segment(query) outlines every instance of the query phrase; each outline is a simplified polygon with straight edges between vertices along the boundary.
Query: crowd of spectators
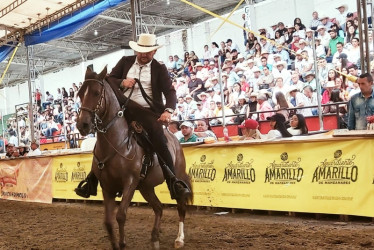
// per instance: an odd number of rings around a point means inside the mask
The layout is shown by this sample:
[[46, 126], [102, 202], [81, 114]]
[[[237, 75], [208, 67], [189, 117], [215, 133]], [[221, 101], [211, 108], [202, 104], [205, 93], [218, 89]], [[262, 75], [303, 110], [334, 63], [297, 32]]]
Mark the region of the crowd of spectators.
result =
[[[280, 21], [268, 28], [258, 29], [259, 36], [244, 31], [244, 41], [234, 41], [230, 38], [219, 43], [213, 42], [209, 45], [204, 45], [200, 56], [193, 51], [185, 52], [183, 56], [172, 55], [164, 62], [169, 72], [178, 100], [172, 117], [173, 121], [197, 120], [196, 125], [192, 122], [168, 126], [176, 131], [180, 129], [178, 139], [185, 140], [190, 139], [183, 132], [197, 135], [199, 131], [198, 123], [205, 123], [206, 127], [223, 123], [223, 112], [225, 116], [225, 123], [245, 124], [245, 119], [268, 120], [278, 113], [284, 116], [286, 120], [298, 118], [305, 122], [302, 117], [319, 114], [316, 107], [304, 108], [310, 106], [317, 105], [317, 78], [321, 85], [321, 96], [322, 104], [341, 102], [347, 102], [352, 95], [360, 91], [358, 84], [349, 80], [345, 75], [360, 76], [360, 46], [365, 46], [358, 39], [358, 19], [356, 13], [349, 12], [346, 4], [336, 7], [336, 14], [333, 18], [325, 15], [320, 16], [315, 10], [312, 14], [312, 19], [309, 24], [303, 23], [301, 19], [296, 17], [293, 23], [286, 25]], [[56, 141], [68, 140], [74, 148], [74, 137], [79, 133], [76, 127], [76, 122], [80, 101], [77, 95], [80, 85], [73, 84], [68, 93], [64, 87], [57, 89], [57, 95], [53, 96], [50, 92], [46, 90], [44, 102], [42, 93], [37, 89], [34, 95], [35, 128], [41, 133], [36, 135], [42, 143], [52, 138]], [[21, 142], [27, 145], [30, 132], [27, 126], [27, 115], [18, 116], [18, 132], [14, 120], [8, 127], [9, 138], [17, 147], [19, 135]], [[336, 106], [324, 107], [323, 113], [340, 113], [342, 128], [346, 125], [347, 106], [343, 104], [336, 108]], [[315, 40], [315, 47], [317, 56], [318, 74], [314, 72], [313, 35]], [[373, 53], [373, 37], [369, 31], [369, 55]], [[244, 13], [243, 15], [244, 26], [247, 27]], [[245, 44], [244, 49], [237, 45], [241, 43]], [[219, 66], [222, 70], [220, 83]], [[291, 108], [303, 108], [294, 110]]]
[[[174, 114], [173, 119], [178, 121], [209, 118], [210, 125], [221, 124], [223, 109], [226, 117], [225, 123], [242, 123], [245, 118], [250, 118], [258, 120], [266, 120], [276, 113], [283, 114], [288, 121], [295, 113], [305, 116], [319, 115], [316, 107], [293, 110], [285, 110], [317, 105], [317, 78], [321, 86], [321, 96], [322, 104], [341, 102], [347, 102], [352, 95], [360, 91], [357, 83], [349, 80], [346, 75], [358, 76], [360, 72], [360, 46], [364, 46], [358, 39], [358, 19], [356, 13], [349, 12], [346, 4], [336, 7], [336, 14], [333, 18], [325, 15], [319, 17], [315, 10], [312, 14], [313, 20], [308, 24], [304, 24], [300, 18], [295, 18], [293, 24], [286, 25], [282, 22], [278, 22], [267, 29], [262, 27], [257, 32], [261, 35], [257, 37], [252, 33], [245, 32], [244, 41], [234, 41], [229, 38], [225, 41], [221, 41], [219, 46], [216, 42], [203, 46], [203, 53], [199, 55], [193, 51], [184, 53], [183, 57], [170, 55], [165, 64], [173, 81], [178, 100]], [[339, 113], [341, 117], [341, 126], [345, 127], [347, 116], [347, 108], [344, 103], [338, 109], [333, 106], [323, 108], [323, 113]], [[314, 35], [317, 58], [318, 76], [315, 72], [314, 66], [312, 42]], [[369, 32], [369, 40], [370, 56], [373, 51], [372, 34]], [[222, 68], [222, 84], [219, 80], [219, 67]], [[241, 50], [238, 44], [244, 42], [245, 48]], [[266, 113], [255, 114], [256, 111], [269, 111]], [[223, 100], [220, 93], [223, 92]], [[243, 18], [245, 23], [245, 14]]]

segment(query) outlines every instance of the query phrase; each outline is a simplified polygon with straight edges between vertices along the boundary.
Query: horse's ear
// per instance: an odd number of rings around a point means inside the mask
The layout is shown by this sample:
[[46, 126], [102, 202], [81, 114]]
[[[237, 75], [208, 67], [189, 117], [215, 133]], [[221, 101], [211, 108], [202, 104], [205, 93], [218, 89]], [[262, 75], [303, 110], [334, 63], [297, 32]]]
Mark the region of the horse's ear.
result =
[[107, 64], [102, 71], [98, 76], [100, 80], [102, 80], [106, 77], [107, 73]]
[[86, 70], [85, 79], [89, 78], [89, 76], [92, 76], [93, 72], [91, 68], [91, 67], [88, 66]]

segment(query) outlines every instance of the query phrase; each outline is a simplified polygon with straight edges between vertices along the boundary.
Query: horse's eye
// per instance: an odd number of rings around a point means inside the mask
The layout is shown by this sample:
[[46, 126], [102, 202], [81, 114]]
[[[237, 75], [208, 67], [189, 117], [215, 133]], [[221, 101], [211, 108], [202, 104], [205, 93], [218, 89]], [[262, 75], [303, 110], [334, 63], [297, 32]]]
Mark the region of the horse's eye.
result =
[[99, 97], [100, 96], [100, 92], [96, 91], [93, 93], [95, 97]]

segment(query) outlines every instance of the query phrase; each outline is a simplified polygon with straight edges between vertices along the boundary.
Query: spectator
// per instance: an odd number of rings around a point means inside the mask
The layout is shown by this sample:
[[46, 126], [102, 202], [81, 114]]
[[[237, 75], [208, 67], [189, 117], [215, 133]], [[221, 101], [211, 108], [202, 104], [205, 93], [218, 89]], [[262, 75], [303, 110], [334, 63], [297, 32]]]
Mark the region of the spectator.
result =
[[288, 120], [289, 116], [289, 108], [293, 108], [293, 105], [289, 102], [286, 100], [285, 95], [281, 92], [277, 92], [276, 94], [275, 92], [275, 97], [277, 105], [274, 108], [275, 111], [276, 109], [276, 113], [280, 113], [280, 114], [284, 115], [285, 119]]
[[320, 24], [321, 26], [321, 23], [318, 16], [318, 12], [316, 11], [315, 10], [312, 14], [312, 18], [313, 17], [310, 24], [310, 28], [313, 30], [318, 30], [317, 28]]
[[18, 138], [17, 138], [15, 130], [11, 130], [9, 133], [10, 137], [9, 140], [9, 144], [11, 144], [15, 146], [13, 147], [18, 147]]
[[34, 97], [37, 105], [37, 106], [41, 107], [41, 99], [42, 95], [37, 87]]
[[18, 156], [21, 157], [27, 156], [28, 152], [28, 148], [24, 143], [20, 143], [18, 147]]
[[241, 125], [240, 125], [237, 127], [241, 130], [241, 134], [243, 135], [241, 138], [241, 140], [249, 140], [258, 139], [257, 133], [256, 129], [257, 130], [259, 125], [257, 121], [252, 119], [248, 119], [244, 121], [243, 121]]
[[64, 87], [61, 88], [62, 92], [62, 95], [63, 99], [67, 99], [69, 96], [67, 92]]
[[14, 144], [9, 142], [6, 147], [6, 157], [9, 158], [14, 157], [13, 155], [16, 150], [16, 148]]
[[[298, 108], [309, 106], [310, 106], [307, 98], [304, 94], [300, 93], [296, 87], [292, 87], [289, 91], [289, 95], [293, 98], [294, 98], [295, 102], [294, 106]], [[297, 111], [295, 111], [299, 114], [303, 114], [305, 116], [312, 116], [312, 112], [311, 109], [307, 108], [302, 108], [304, 109], [297, 109]], [[308, 85], [306, 85], [310, 87], [312, 86]]]
[[196, 142], [198, 137], [196, 136], [198, 135], [194, 134], [194, 126], [191, 122], [187, 121], [184, 121], [180, 126], [183, 136], [179, 141], [181, 143]]
[[331, 58], [327, 61], [330, 62], [331, 62], [332, 58], [331, 57], [336, 53], [337, 49], [337, 43], [339, 42], [344, 43], [344, 39], [341, 37], [337, 36], [337, 31], [333, 29], [330, 29], [329, 32], [331, 39], [329, 43], [329, 48], [326, 56]]
[[57, 88], [57, 93], [55, 101], [54, 99], [54, 104], [61, 104], [62, 100], [62, 96], [61, 89], [59, 88]]
[[196, 77], [196, 72], [191, 72], [190, 76], [191, 78], [190, 82], [188, 84], [189, 94], [193, 97], [195, 101], [200, 101], [198, 97], [198, 94], [204, 91], [204, 84], [202, 80]]
[[[267, 100], [267, 98], [265, 94], [259, 94], [257, 97], [257, 101], [259, 105], [259, 107], [258, 111], [260, 112], [269, 111], [273, 111], [273, 109]], [[259, 120], [265, 120], [269, 117], [273, 115], [273, 112], [268, 112], [264, 113], [260, 113], [259, 116]]]
[[357, 80], [361, 92], [356, 94], [352, 96], [349, 102], [348, 123], [348, 130], [367, 130], [367, 118], [374, 115], [374, 98], [373, 83], [373, 79], [370, 73], [366, 73], [361, 75]]
[[339, 12], [336, 16], [336, 20], [338, 25], [344, 30], [347, 14], [348, 8], [349, 7], [345, 4], [341, 4], [336, 8]]
[[178, 140], [180, 140], [183, 136], [183, 135], [180, 129], [180, 123], [177, 121], [171, 121], [168, 125], [168, 130], [175, 135]]
[[169, 70], [170, 67], [172, 70], [177, 69], [177, 66], [175, 61], [174, 60], [173, 56], [171, 54], [168, 58], [168, 60], [166, 64], [166, 66]]
[[215, 141], [217, 141], [217, 138], [213, 131], [211, 129], [209, 123], [206, 119], [195, 120], [196, 128], [194, 131], [194, 133], [198, 136], [197, 141], [204, 141], [204, 138], [210, 137], [214, 138]]
[[5, 151], [5, 142], [2, 134], [0, 134], [0, 153], [4, 153]]
[[28, 156], [36, 156], [41, 155], [41, 152], [39, 148], [39, 143], [34, 139], [35, 140], [31, 141], [30, 150], [27, 155]]
[[45, 110], [47, 105], [49, 105], [53, 104], [54, 99], [53, 95], [48, 92], [50, 91], [46, 91], [46, 100], [42, 105], [44, 110]]
[[359, 38], [354, 37], [352, 40], [352, 46], [348, 49], [348, 53], [347, 54], [348, 58], [347, 58], [349, 62], [351, 62], [355, 64], [359, 63], [360, 55]]
[[294, 114], [290, 120], [290, 128], [287, 128], [287, 130], [290, 134], [295, 135], [307, 135], [308, 133], [308, 128], [306, 123], [305, 118], [302, 114]]
[[271, 130], [267, 133], [269, 134], [261, 134], [261, 133], [257, 128], [257, 135], [262, 139], [267, 139], [269, 140], [274, 139], [278, 139], [284, 137], [292, 137], [292, 134], [289, 133], [286, 128], [285, 123], [285, 117], [281, 114], [275, 114], [270, 117], [270, 126]]

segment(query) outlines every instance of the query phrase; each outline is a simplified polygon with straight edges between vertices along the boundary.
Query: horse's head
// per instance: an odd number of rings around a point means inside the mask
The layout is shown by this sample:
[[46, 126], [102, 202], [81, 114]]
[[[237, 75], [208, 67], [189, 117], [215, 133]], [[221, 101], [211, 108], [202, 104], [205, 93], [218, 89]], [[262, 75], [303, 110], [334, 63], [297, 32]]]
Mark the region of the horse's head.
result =
[[85, 136], [86, 135], [96, 130], [96, 123], [100, 123], [102, 121], [100, 119], [105, 111], [105, 96], [104, 85], [103, 81], [107, 73], [107, 67], [104, 68], [100, 74], [97, 74], [88, 67], [85, 76], [85, 80], [79, 91], [78, 90], [78, 95], [81, 101], [81, 109], [78, 116], [77, 121], [77, 127], [81, 135]]

